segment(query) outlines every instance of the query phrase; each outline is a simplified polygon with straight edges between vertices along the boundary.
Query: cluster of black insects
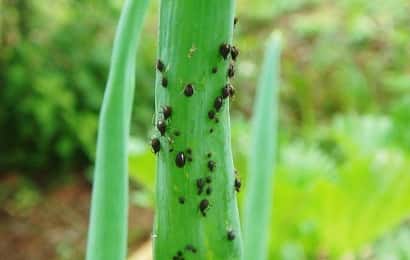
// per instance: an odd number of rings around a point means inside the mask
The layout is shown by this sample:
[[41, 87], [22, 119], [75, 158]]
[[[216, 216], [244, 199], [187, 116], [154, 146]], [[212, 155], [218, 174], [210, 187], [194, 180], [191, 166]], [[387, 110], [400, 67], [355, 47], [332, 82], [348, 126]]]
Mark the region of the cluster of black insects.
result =
[[[184, 254], [184, 252], [180, 250], [171, 258], [174, 260], [183, 260], [185, 259]], [[195, 255], [197, 251], [197, 250], [193, 245], [189, 244], [185, 246], [185, 251], [194, 253]]]
[[[228, 68], [226, 74], [228, 81], [222, 88], [220, 93], [214, 100], [212, 106], [207, 115], [208, 119], [217, 123], [219, 122], [217, 115], [221, 110], [225, 100], [229, 97], [233, 97], [235, 93], [235, 89], [232, 84], [229, 83], [230, 79], [234, 77], [235, 73], [235, 62], [239, 54], [238, 48], [227, 43], [222, 43], [219, 47], [218, 52], [224, 61], [228, 60], [230, 56]], [[201, 195], [210, 196], [212, 192], [212, 172], [214, 172], [216, 167], [216, 162], [211, 159], [212, 155], [210, 152], [205, 156], [208, 158], [207, 165], [209, 172], [206, 177], [200, 178], [196, 180], [197, 196]], [[164, 137], [168, 129], [168, 124], [173, 112], [172, 106], [164, 106], [161, 110], [162, 117], [156, 122], [156, 127], [161, 137]], [[175, 165], [179, 168], [183, 168], [187, 161], [192, 161], [192, 152], [191, 148], [187, 148], [186, 150], [177, 152], [175, 158]], [[167, 67], [163, 61], [158, 59], [156, 66], [157, 70], [161, 73], [161, 78], [160, 83], [163, 88], [168, 88], [168, 79], [166, 75], [167, 71]], [[203, 198], [198, 204], [198, 208], [202, 216], [205, 218], [210, 207], [210, 203], [207, 198]], [[156, 137], [151, 140], [151, 147], [155, 154], [159, 153], [161, 149], [161, 142], [159, 137]], [[195, 88], [193, 83], [189, 83], [184, 86], [183, 94], [187, 97], [193, 96]], [[240, 181], [235, 170], [234, 190], [239, 192], [241, 185]], [[227, 232], [227, 240], [231, 241], [235, 239], [235, 232], [230, 228]], [[184, 260], [183, 251], [178, 251], [173, 257], [173, 260]], [[187, 245], [185, 250], [194, 253], [197, 251], [192, 245]], [[180, 204], [185, 204], [185, 197], [181, 196], [177, 199]], [[210, 70], [215, 75], [218, 71], [218, 67], [214, 67]], [[174, 131], [173, 136], [179, 136], [181, 132], [177, 131]], [[236, 17], [233, 24], [237, 24], [237, 18]], [[213, 133], [213, 128], [211, 128], [209, 133]], [[168, 151], [173, 153], [173, 147]], [[168, 138], [168, 142], [170, 142], [170, 138]]]

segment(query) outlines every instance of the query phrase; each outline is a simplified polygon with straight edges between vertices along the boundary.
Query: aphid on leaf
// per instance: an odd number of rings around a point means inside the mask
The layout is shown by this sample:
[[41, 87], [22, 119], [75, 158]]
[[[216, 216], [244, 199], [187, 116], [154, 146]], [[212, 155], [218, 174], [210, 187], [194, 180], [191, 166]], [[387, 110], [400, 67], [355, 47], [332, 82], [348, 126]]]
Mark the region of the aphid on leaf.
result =
[[152, 149], [155, 154], [159, 152], [160, 150], [160, 140], [157, 138], [153, 138], [151, 141], [151, 145]]
[[185, 202], [185, 198], [181, 196], [181, 197], [178, 198], [178, 200], [180, 204], [184, 204]]
[[217, 110], [215, 111], [219, 111], [221, 108], [223, 104], [223, 98], [220, 96], [219, 96], [215, 99], [214, 104], [214, 108]]
[[215, 116], [215, 112], [212, 110], [211, 109], [208, 113], [208, 118], [212, 120]]
[[240, 192], [241, 184], [241, 183], [240, 179], [236, 178], [235, 177], [234, 186], [236, 191], [239, 192]]
[[194, 93], [194, 88], [192, 84], [190, 83], [186, 85], [184, 89], [184, 95], [188, 97], [191, 97]]
[[169, 118], [172, 114], [172, 108], [169, 106], [165, 106], [164, 108], [163, 106], [162, 112], [165, 120]]
[[215, 169], [216, 163], [214, 161], [210, 160], [209, 162], [208, 160], [207, 166], [210, 171], [213, 171]]
[[161, 135], [162, 137], [165, 133], [166, 129], [166, 122], [162, 120], [159, 120], [157, 123], [157, 128]]
[[231, 241], [235, 239], [235, 234], [233, 230], [228, 230], [227, 233], [227, 238], [230, 242]]
[[165, 77], [163, 77], [161, 81], [161, 85], [165, 88], [167, 88], [168, 84], [168, 79]]
[[191, 253], [196, 253], [197, 251], [197, 250], [193, 245], [189, 244], [184, 248], [187, 250], [193, 252]]
[[234, 77], [235, 73], [235, 69], [233, 64], [230, 64], [228, 68], [227, 75], [230, 79], [231, 78]]
[[185, 154], [183, 152], [179, 152], [176, 156], [175, 162], [177, 166], [177, 167], [181, 168], [184, 167], [184, 166], [186, 162], [185, 158]]
[[230, 45], [226, 43], [224, 43], [220, 45], [219, 50], [220, 55], [226, 60], [230, 52]]
[[239, 17], [235, 17], [234, 20], [234, 26], [237, 25], [239, 19], [237, 18]]
[[209, 201], [206, 199], [204, 199], [200, 201], [199, 205], [199, 209], [201, 213], [205, 218], [206, 215], [206, 211], [208, 210], [209, 206]]
[[165, 66], [163, 62], [159, 59], [158, 58], [157, 63], [156, 68], [157, 66], [158, 71], [163, 72], [165, 71]]
[[237, 56], [238, 58], [239, 53], [239, 49], [234, 46], [232, 46], [230, 50], [230, 55], [231, 53], [232, 60], [236, 61]]
[[230, 90], [231, 86], [230, 84], [226, 84], [222, 89], [222, 98], [225, 99], [230, 96]]
[[231, 85], [230, 84], [229, 93], [230, 97], [232, 98], [235, 94], [235, 88]]

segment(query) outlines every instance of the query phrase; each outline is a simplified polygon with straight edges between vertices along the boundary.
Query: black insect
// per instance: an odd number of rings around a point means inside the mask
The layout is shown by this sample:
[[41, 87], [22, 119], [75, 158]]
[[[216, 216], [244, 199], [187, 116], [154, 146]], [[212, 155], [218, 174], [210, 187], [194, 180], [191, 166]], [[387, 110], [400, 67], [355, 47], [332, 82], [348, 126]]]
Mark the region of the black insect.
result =
[[236, 61], [237, 56], [238, 58], [239, 53], [239, 49], [234, 46], [232, 46], [230, 50], [230, 55], [231, 53], [232, 60]]
[[215, 74], [216, 74], [218, 70], [217, 67], [213, 67], [212, 69], [212, 73]]
[[206, 199], [204, 199], [200, 201], [199, 205], [199, 209], [201, 213], [205, 218], [206, 215], [206, 211], [208, 210], [209, 206], [209, 201]]
[[165, 106], [164, 108], [163, 106], [162, 112], [165, 120], [169, 118], [172, 114], [172, 108], [169, 106]]
[[153, 138], [151, 141], [151, 145], [152, 149], [155, 154], [159, 152], [160, 150], [160, 140], [157, 138]]
[[161, 81], [161, 85], [165, 88], [167, 88], [168, 84], [168, 79], [165, 77], [163, 77]]
[[230, 96], [230, 92], [231, 84], [226, 84], [222, 89], [222, 98], [225, 99]]
[[188, 245], [187, 244], [185, 248], [187, 251], [191, 251], [192, 253], [196, 253], [197, 251], [197, 250], [193, 245], [189, 244]]
[[211, 187], [208, 187], [206, 190], [206, 194], [209, 195], [213, 192], [212, 191]]
[[226, 60], [230, 52], [230, 45], [226, 43], [224, 43], [220, 45], [219, 50], [220, 55]]
[[208, 113], [208, 118], [212, 120], [215, 116], [215, 112], [212, 110], [211, 109]]
[[185, 202], [185, 198], [181, 196], [181, 197], [178, 198], [178, 200], [180, 204], [184, 204]]
[[238, 17], [235, 17], [234, 20], [234, 25], [237, 25], [238, 21]]
[[207, 184], [208, 183], [211, 183], [212, 179], [211, 180], [211, 176], [207, 176], [205, 180]]
[[230, 64], [227, 71], [227, 76], [230, 78], [234, 77], [235, 73], [235, 69], [233, 64]]
[[240, 192], [241, 184], [241, 183], [240, 179], [236, 178], [235, 177], [234, 186], [235, 190], [238, 192]]
[[165, 133], [166, 129], [166, 122], [162, 120], [159, 120], [157, 123], [157, 128], [161, 135], [162, 137]]
[[192, 84], [190, 83], [191, 84], [187, 84], [185, 87], [184, 91], [184, 95], [188, 97], [192, 96], [194, 92], [194, 88]]
[[227, 238], [230, 242], [231, 241], [235, 239], [235, 234], [233, 230], [228, 230], [227, 233]]
[[220, 96], [219, 96], [215, 99], [214, 104], [214, 108], [217, 110], [215, 111], [219, 111], [221, 108], [223, 104], [223, 98]]
[[176, 156], [175, 162], [177, 166], [177, 167], [181, 168], [185, 165], [186, 161], [185, 158], [185, 154], [183, 152], [179, 152]]
[[210, 171], [213, 171], [215, 169], [216, 163], [214, 161], [210, 160], [209, 162], [208, 160], [207, 166]]
[[196, 185], [198, 190], [198, 195], [202, 194], [205, 183], [203, 179], [201, 178], [200, 177], [197, 181]]
[[157, 63], [156, 68], [157, 66], [158, 71], [163, 72], [165, 71], [165, 66], [163, 62], [159, 59], [158, 58]]
[[229, 93], [230, 97], [232, 98], [235, 94], [235, 88], [231, 85], [230, 84]]

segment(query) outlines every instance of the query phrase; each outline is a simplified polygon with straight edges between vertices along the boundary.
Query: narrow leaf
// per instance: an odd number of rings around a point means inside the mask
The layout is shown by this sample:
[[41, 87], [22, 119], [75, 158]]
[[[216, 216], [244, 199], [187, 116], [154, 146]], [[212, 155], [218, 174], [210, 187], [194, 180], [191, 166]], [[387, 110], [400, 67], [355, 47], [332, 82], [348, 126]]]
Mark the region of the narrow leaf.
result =
[[109, 75], [100, 115], [99, 130], [98, 137], [90, 222], [87, 249], [87, 260], [117, 260], [125, 259], [126, 255], [127, 236], [128, 194], [127, 152], [132, 100], [134, 89], [134, 78], [137, 44], [147, 6], [149, 0], [127, 0], [123, 8], [115, 37]]
[[250, 149], [249, 168], [248, 176], [246, 186], [244, 216], [244, 259], [256, 259], [260, 260], [267, 259], [267, 251], [269, 235], [269, 226], [270, 214], [272, 206], [273, 184], [274, 163], [276, 143], [277, 125], [277, 118], [279, 75], [280, 51], [280, 37], [279, 33], [274, 33], [271, 37], [268, 42], [261, 74], [257, 90], [257, 95], [254, 110], [252, 134], [252, 141]]

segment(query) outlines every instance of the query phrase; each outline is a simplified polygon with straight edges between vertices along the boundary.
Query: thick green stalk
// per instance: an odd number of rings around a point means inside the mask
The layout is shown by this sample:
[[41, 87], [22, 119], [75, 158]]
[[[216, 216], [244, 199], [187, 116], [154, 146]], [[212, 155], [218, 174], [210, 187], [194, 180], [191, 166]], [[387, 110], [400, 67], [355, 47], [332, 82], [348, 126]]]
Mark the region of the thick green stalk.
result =
[[[156, 132], [161, 144], [157, 162], [157, 191], [156, 216], [154, 228], [154, 256], [156, 260], [178, 258], [178, 251], [187, 259], [241, 259], [242, 251], [241, 236], [234, 182], [235, 177], [231, 150], [229, 112], [229, 98], [223, 99], [222, 106], [219, 112], [213, 107], [218, 105], [223, 88], [228, 81], [227, 74], [230, 57], [225, 60], [220, 53], [220, 46], [225, 43], [231, 43], [234, 25], [234, 0], [186, 0], [182, 1], [162, 0], [160, 10], [159, 57], [166, 69], [158, 68], [156, 86], [156, 123], [164, 119], [165, 124], [158, 127], [160, 129], [165, 125], [164, 136]], [[172, 110], [172, 114], [167, 120], [163, 109], [169, 106]], [[215, 118], [211, 120], [213, 114], [208, 115], [210, 111], [215, 111]], [[163, 78], [167, 79], [168, 83], [165, 88]], [[182, 152], [185, 160], [182, 160]]]
[[245, 259], [255, 259], [262, 260], [267, 259], [267, 253], [269, 234], [269, 222], [271, 214], [273, 189], [273, 178], [277, 128], [278, 91], [279, 83], [280, 39], [279, 33], [274, 33], [268, 42], [261, 74], [258, 86], [256, 99], [255, 103], [252, 130], [252, 141], [250, 149], [249, 168], [245, 197], [244, 218], [244, 251]]
[[134, 89], [134, 78], [137, 44], [147, 6], [148, 0], [127, 0], [123, 8], [115, 37], [109, 75], [102, 106], [100, 117], [92, 200], [91, 213], [87, 249], [87, 260], [120, 260], [126, 258], [127, 234], [128, 184], [127, 161], [127, 145], [129, 132], [132, 100]]

